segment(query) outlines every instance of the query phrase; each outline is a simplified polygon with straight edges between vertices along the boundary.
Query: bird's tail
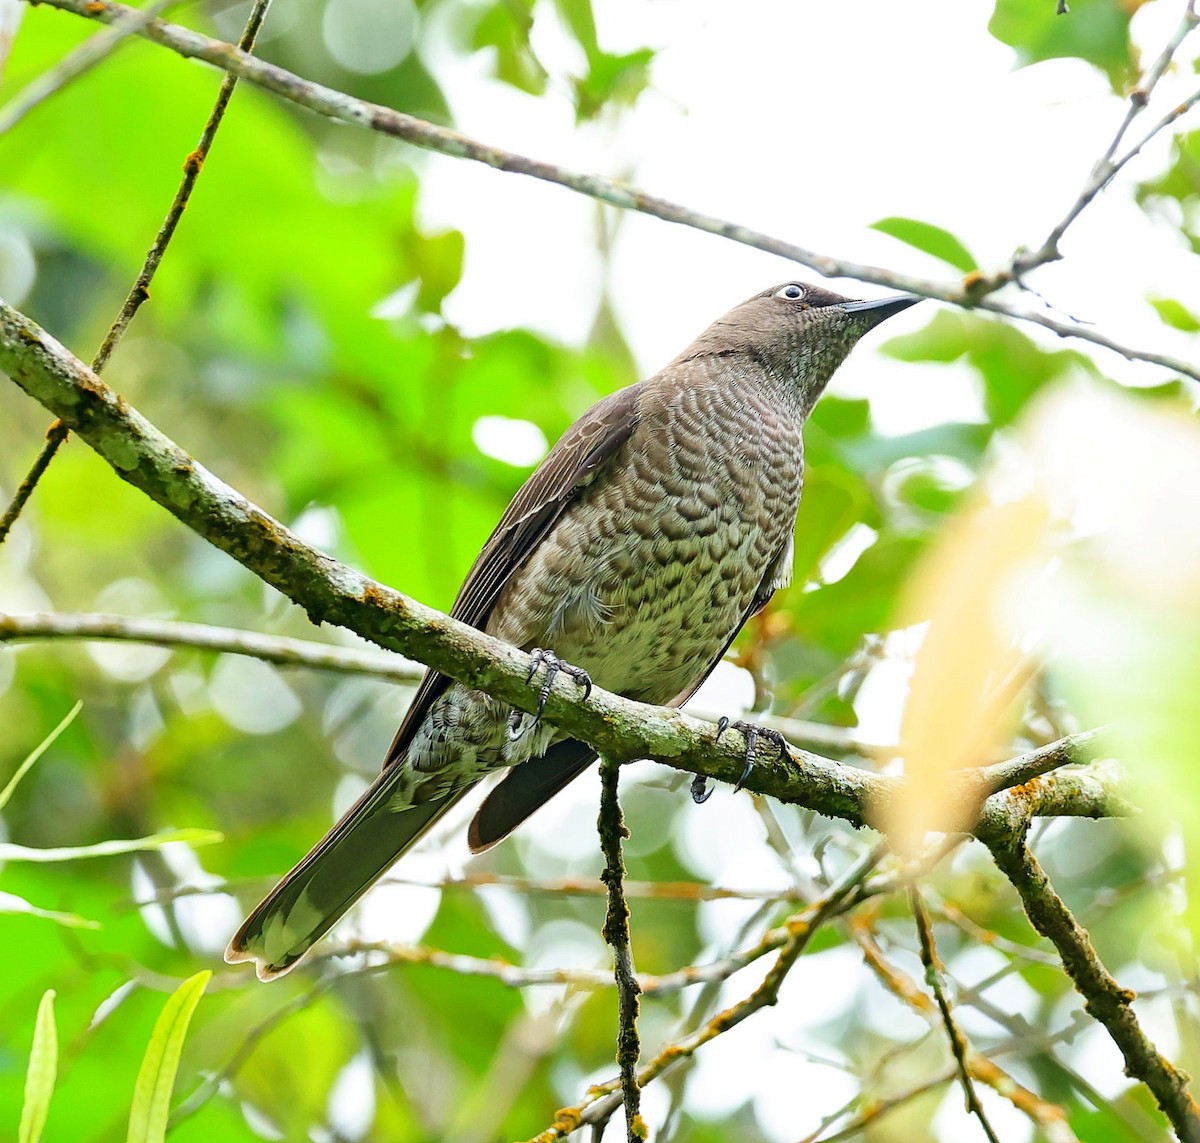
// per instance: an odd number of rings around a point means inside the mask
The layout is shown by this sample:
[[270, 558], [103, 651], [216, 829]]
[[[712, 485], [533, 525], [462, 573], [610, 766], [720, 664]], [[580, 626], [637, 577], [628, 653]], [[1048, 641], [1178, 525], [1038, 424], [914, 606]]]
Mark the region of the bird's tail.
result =
[[398, 811], [389, 808], [400, 774], [400, 765], [386, 768], [321, 841], [294, 867], [252, 912], [227, 947], [224, 959], [231, 964], [253, 959], [259, 979], [266, 981], [285, 974], [352, 906], [391, 865], [425, 833], [471, 786], [452, 791], [445, 798], [417, 804]]

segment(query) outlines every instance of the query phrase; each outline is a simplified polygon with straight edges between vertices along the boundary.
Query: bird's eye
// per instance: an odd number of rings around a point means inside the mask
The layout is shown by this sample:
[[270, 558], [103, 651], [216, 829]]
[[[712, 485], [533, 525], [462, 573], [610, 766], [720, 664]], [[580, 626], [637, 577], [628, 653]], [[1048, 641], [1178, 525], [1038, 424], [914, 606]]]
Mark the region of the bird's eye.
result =
[[796, 283], [790, 283], [781, 287], [776, 293], [776, 297], [791, 301], [799, 300], [805, 296], [805, 291], [804, 287]]

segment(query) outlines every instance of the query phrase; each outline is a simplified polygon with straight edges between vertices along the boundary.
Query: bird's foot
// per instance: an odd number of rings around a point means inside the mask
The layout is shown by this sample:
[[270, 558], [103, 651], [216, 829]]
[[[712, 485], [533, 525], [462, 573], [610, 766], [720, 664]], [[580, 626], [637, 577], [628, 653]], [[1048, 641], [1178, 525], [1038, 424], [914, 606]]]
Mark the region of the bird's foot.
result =
[[[740, 791], [754, 769], [757, 757], [759, 738], [765, 739], [773, 743], [778, 750], [781, 758], [788, 757], [788, 745], [786, 739], [779, 731], [743, 721], [732, 721], [727, 717], [722, 717], [718, 720], [716, 737], [718, 741], [725, 731], [731, 728], [741, 731], [746, 739], [746, 750], [743, 770], [734, 788], [735, 793]], [[696, 775], [691, 784], [691, 795], [695, 804], [703, 804], [711, 795], [712, 789], [707, 786], [707, 778], [702, 775]]]
[[528, 726], [524, 725], [525, 713], [515, 709], [510, 716], [508, 726], [509, 741], [515, 741], [523, 736], [526, 731], [537, 726], [540, 721], [550, 694], [555, 677], [560, 673], [567, 675], [583, 688], [585, 701], [590, 695], [593, 685], [590, 675], [583, 669], [560, 659], [549, 649], [535, 648], [531, 653], [531, 661], [526, 681], [531, 683], [540, 668], [545, 668], [545, 676], [539, 689], [537, 707]]

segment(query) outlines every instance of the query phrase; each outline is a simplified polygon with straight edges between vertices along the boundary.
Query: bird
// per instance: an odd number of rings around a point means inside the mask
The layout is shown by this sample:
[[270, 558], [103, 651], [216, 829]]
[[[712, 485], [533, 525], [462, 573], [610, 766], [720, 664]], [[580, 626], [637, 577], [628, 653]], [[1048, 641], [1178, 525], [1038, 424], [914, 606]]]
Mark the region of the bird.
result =
[[[910, 294], [858, 301], [806, 282], [790, 281], [757, 293], [714, 322], [659, 373], [601, 399], [568, 428], [513, 498], [467, 575], [450, 615], [533, 654], [533, 670], [543, 669], [542, 700], [559, 671], [574, 678], [586, 696], [592, 684], [640, 702], [680, 707], [712, 672], [745, 622], [791, 579], [793, 541], [804, 471], [802, 427], [835, 371], [864, 333], [922, 299]], [[482, 803], [467, 831], [470, 850], [479, 853], [500, 841], [595, 761], [596, 751], [541, 720], [430, 669], [425, 673], [376, 779], [336, 824], [247, 917], [224, 953], [229, 963], [253, 960], [260, 980], [277, 978], [293, 967], [357, 900], [479, 780], [500, 769], [506, 772]]]

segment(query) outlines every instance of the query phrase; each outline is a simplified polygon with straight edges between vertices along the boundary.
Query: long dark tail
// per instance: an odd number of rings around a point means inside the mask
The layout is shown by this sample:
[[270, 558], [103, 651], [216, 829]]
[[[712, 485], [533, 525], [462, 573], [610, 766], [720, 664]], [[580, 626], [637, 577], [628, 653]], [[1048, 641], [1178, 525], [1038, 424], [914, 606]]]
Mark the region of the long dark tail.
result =
[[471, 786], [465, 786], [444, 798], [397, 811], [388, 805], [397, 784], [399, 765], [385, 770], [316, 846], [280, 882], [253, 911], [231, 941], [224, 955], [228, 963], [254, 960], [258, 977], [265, 982], [285, 974], [351, 907], [395, 861], [435, 824]]
[[584, 771], [597, 757], [595, 751], [584, 743], [569, 739], [551, 746], [543, 756], [530, 759], [510, 769], [483, 802], [469, 826], [468, 843], [472, 853], [483, 852], [498, 843]]

